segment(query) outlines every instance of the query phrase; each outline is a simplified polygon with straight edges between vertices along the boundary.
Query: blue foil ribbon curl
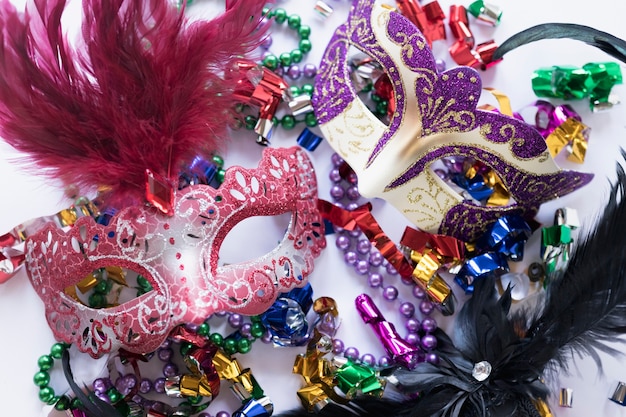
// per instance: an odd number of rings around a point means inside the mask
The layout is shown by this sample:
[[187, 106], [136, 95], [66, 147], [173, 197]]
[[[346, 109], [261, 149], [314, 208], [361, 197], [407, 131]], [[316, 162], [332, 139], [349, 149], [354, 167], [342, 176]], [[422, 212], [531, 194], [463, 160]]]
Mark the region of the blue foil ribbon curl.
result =
[[309, 327], [306, 316], [313, 304], [312, 296], [313, 292], [311, 285], [307, 283], [303, 288], [295, 288], [288, 292], [281, 294], [269, 309], [259, 316], [263, 324], [270, 333], [273, 343], [279, 346], [300, 346], [306, 344], [309, 338], [308, 331]]
[[456, 283], [462, 287], [467, 294], [473, 293], [474, 289], [474, 282], [491, 274], [501, 275], [509, 271], [509, 268], [506, 257], [503, 253], [497, 252], [487, 252], [467, 260], [462, 266], [454, 279]]
[[468, 192], [475, 200], [482, 201], [486, 200], [493, 194], [494, 190], [484, 180], [483, 176], [479, 174], [474, 175], [472, 178], [467, 178], [464, 174], [456, 173], [451, 178], [454, 183]]
[[521, 261], [523, 258], [525, 242], [529, 239], [532, 233], [531, 228], [525, 220], [519, 215], [508, 215], [500, 218], [490, 226], [486, 232], [477, 242], [477, 247], [478, 251], [483, 252], [491, 251], [500, 253], [504, 255], [512, 261]]
[[259, 400], [255, 399], [251, 399], [240, 408], [232, 413], [232, 417], [270, 417], [273, 412], [273, 405], [267, 397], [263, 397], [263, 398]]
[[310, 151], [314, 151], [318, 146], [322, 142], [323, 138], [315, 134], [307, 128], [305, 128], [298, 137], [297, 142], [300, 146]]

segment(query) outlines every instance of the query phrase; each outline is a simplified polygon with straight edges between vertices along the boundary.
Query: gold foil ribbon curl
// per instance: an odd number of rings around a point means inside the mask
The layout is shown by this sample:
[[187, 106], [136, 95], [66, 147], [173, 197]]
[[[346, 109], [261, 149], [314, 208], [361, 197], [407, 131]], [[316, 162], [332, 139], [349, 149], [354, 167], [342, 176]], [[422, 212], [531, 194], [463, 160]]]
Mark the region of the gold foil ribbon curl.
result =
[[589, 128], [574, 118], [570, 117], [562, 123], [547, 136], [546, 143], [550, 153], [553, 158], [562, 151], [563, 148], [567, 147], [569, 151], [568, 160], [579, 163], [583, 163], [586, 155], [587, 146], [587, 142], [585, 138], [585, 131]]

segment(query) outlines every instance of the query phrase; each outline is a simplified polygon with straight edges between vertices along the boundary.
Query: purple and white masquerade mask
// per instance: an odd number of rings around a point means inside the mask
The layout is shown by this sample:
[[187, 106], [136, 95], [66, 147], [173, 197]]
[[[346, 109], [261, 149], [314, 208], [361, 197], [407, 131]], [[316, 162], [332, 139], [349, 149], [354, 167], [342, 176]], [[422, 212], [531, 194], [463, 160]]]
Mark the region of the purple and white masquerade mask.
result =
[[[316, 79], [313, 102], [321, 130], [331, 146], [341, 155], [358, 175], [360, 193], [367, 197], [380, 197], [391, 203], [420, 229], [450, 235], [470, 242], [481, 234], [489, 223], [506, 214], [519, 214], [526, 217], [533, 216], [543, 202], [572, 192], [590, 181], [594, 175], [559, 169], [549, 154], [544, 139], [534, 128], [519, 120], [498, 113], [476, 109], [481, 92], [481, 81], [477, 71], [468, 67], [457, 67], [441, 73], [437, 72], [434, 58], [424, 37], [412, 23], [401, 15], [370, 0], [355, 0], [346, 23], [338, 27], [327, 47]], [[484, 163], [496, 172], [516, 203], [500, 207], [481, 206], [465, 200], [430, 169], [431, 163], [449, 156], [469, 157]], [[396, 102], [396, 110], [387, 126], [368, 110], [351, 84], [348, 52], [351, 45], [368, 54], [381, 66], [391, 81]]]

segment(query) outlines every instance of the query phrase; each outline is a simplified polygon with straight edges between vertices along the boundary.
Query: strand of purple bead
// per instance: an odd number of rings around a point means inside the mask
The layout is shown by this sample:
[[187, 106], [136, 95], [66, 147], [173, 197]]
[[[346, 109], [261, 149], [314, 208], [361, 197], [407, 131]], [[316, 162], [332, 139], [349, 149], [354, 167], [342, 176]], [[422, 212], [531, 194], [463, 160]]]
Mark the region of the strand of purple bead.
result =
[[[360, 229], [349, 231], [335, 227], [336, 236], [335, 243], [337, 248], [343, 252], [345, 263], [353, 268], [359, 275], [366, 276], [369, 287], [381, 290], [383, 299], [389, 302], [399, 302], [398, 312], [405, 320], [404, 326], [406, 330], [404, 340], [416, 347], [421, 348], [423, 355], [419, 359], [433, 363], [438, 363], [439, 359], [434, 350], [437, 345], [437, 339], [433, 333], [437, 328], [437, 322], [431, 315], [435, 309], [435, 305], [428, 299], [424, 291], [410, 279], [399, 279], [402, 283], [412, 287], [412, 296], [416, 301], [400, 301], [400, 292], [397, 286], [386, 283], [386, 278], [391, 277], [401, 278], [396, 270], [372, 244], [364, 235]], [[358, 190], [358, 180], [354, 172], [341, 175], [346, 171], [344, 160], [335, 152], [331, 157], [332, 167], [329, 173], [329, 178], [332, 182], [330, 194], [334, 204], [347, 210], [352, 211], [361, 205], [361, 196]], [[352, 346], [346, 348], [342, 340], [334, 338], [333, 353], [343, 355], [354, 360], [358, 360], [371, 366], [388, 366], [392, 360], [387, 356], [383, 356], [377, 360], [375, 356], [369, 353], [361, 355], [357, 348]], [[416, 315], [417, 310], [422, 314], [421, 322]]]

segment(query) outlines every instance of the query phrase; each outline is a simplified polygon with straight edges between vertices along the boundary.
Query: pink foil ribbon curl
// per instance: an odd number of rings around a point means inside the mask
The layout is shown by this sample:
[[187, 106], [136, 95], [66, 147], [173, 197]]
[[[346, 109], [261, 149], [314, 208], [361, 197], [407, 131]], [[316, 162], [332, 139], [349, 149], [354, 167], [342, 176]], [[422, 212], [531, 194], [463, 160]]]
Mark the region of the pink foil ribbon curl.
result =
[[369, 295], [364, 293], [356, 297], [355, 304], [360, 317], [371, 326], [387, 353], [394, 363], [413, 369], [419, 362], [423, 362], [423, 356], [417, 347], [413, 346], [400, 337], [393, 324], [385, 320], [382, 314]]
[[542, 100], [538, 100], [533, 105], [538, 109], [535, 118], [535, 126], [545, 139], [549, 150], [553, 158], [560, 153], [563, 148], [567, 147], [570, 152], [568, 156], [569, 160], [580, 163], [584, 162], [587, 146], [589, 128], [583, 124], [581, 116], [568, 104], [564, 104], [555, 106], [549, 102]]

